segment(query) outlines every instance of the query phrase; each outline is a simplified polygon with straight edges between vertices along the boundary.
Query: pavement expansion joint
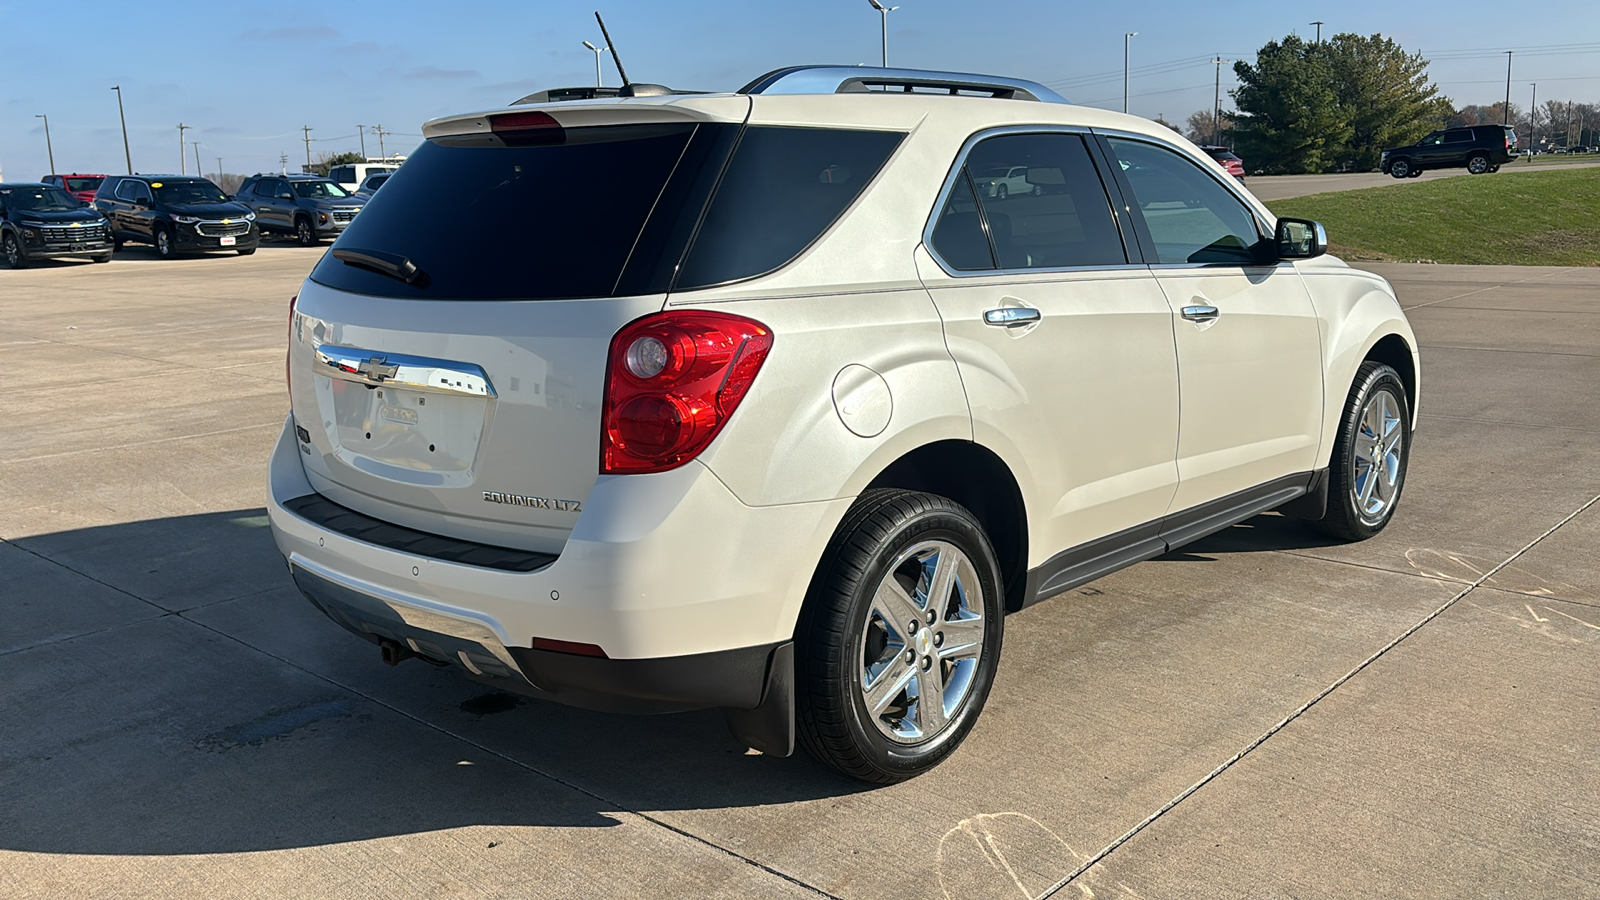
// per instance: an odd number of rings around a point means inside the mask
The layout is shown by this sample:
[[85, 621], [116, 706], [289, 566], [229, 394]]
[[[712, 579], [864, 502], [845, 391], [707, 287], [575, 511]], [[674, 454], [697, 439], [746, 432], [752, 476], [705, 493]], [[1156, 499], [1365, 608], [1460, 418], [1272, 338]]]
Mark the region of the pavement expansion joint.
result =
[[829, 900], [844, 900], [838, 896], [822, 890], [798, 878], [649, 814], [636, 810], [587, 788], [460, 734], [344, 683], [302, 666], [288, 659], [256, 646], [238, 637], [186, 616], [180, 611], [172, 614], [289, 667], [363, 699], [418, 724], [494, 757], [584, 795], [619, 812], [634, 816], [780, 879]]
[[1054, 896], [1167, 813], [1228, 770], [1321, 701], [1426, 625], [1447, 611], [1558, 530], [1600, 502], [1600, 495], [1595, 495], [1547, 530], [1470, 583], [1439, 607], [1421, 619], [1325, 688], [1197, 781], [1086, 860], [1066, 876], [1040, 894], [1037, 900], [1045, 900]]

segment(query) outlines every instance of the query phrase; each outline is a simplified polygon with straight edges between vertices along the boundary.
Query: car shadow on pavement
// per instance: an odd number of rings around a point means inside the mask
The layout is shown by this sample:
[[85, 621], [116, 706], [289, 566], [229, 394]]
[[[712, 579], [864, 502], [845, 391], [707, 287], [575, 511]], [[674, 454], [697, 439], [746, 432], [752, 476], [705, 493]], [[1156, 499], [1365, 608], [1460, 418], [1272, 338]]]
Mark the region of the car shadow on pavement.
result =
[[297, 593], [257, 509], [159, 519], [48, 534], [0, 543], [9, 572], [0, 585], [0, 605], [8, 621], [0, 641], [0, 849], [71, 854], [178, 855], [307, 847], [471, 826], [609, 827], [638, 821], [631, 813], [754, 806], [839, 797], [868, 789], [821, 766], [800, 751], [788, 760], [762, 756], [734, 742], [717, 710], [654, 716], [611, 715], [508, 694], [415, 660], [389, 668], [373, 647], [335, 625]]

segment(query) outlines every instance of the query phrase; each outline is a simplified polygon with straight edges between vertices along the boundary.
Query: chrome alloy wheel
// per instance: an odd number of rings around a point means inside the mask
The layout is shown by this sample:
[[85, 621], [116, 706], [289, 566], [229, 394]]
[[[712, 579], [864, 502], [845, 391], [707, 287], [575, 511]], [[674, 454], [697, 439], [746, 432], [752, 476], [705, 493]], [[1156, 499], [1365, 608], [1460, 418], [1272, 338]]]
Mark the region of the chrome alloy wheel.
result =
[[1354, 450], [1355, 461], [1351, 492], [1355, 508], [1362, 522], [1370, 526], [1380, 523], [1389, 512], [1398, 493], [1402, 476], [1402, 459], [1405, 430], [1393, 395], [1380, 389], [1372, 394], [1360, 416]]
[[899, 744], [918, 743], [936, 735], [946, 727], [971, 691], [985, 639], [984, 600], [977, 570], [963, 551], [947, 541], [925, 541], [905, 550], [892, 564], [872, 597], [857, 651], [860, 668], [858, 686], [869, 717], [883, 735]]

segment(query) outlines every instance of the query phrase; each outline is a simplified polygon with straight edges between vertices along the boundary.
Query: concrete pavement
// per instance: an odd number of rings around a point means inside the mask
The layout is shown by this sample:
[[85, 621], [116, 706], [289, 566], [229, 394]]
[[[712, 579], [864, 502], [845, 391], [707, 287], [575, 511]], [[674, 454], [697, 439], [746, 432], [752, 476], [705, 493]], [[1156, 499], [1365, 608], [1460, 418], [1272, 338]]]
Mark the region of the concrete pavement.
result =
[[133, 250], [105, 267], [66, 263], [0, 275], [0, 369], [9, 381], [0, 426], [0, 897], [425, 897], [632, 896], [1039, 897], [1583, 896], [1600, 893], [1600, 689], [1594, 676], [1600, 644], [1600, 410], [1600, 271], [1386, 265], [1424, 345], [1423, 417], [1403, 506], [1385, 534], [1362, 545], [1335, 546], [1272, 514], [1034, 607], [1009, 619], [1004, 663], [991, 701], [967, 745], [938, 770], [904, 785], [868, 790], [805, 759], [771, 760], [734, 745], [716, 712], [645, 718], [603, 715], [499, 694], [415, 662], [393, 669], [303, 601], [289, 584], [260, 510], [265, 456], [285, 413], [281, 362], [288, 299], [319, 253], [271, 243], [253, 257], [156, 262]]

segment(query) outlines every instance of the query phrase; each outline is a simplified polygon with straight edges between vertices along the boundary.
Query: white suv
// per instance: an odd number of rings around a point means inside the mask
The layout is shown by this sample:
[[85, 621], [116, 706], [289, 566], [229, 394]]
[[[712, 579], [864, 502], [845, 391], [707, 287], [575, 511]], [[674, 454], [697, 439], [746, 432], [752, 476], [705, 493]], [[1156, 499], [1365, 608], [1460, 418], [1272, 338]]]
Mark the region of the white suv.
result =
[[[275, 537], [302, 592], [337, 623], [379, 645], [390, 664], [415, 655], [501, 688], [593, 708], [646, 712], [720, 706], [739, 741], [784, 756], [798, 743], [850, 776], [885, 783], [937, 765], [974, 726], [1000, 661], [1004, 614], [1276, 507], [1351, 541], [1382, 530], [1400, 498], [1420, 383], [1415, 338], [1387, 282], [1332, 259], [1316, 223], [1277, 218], [1170, 128], [1068, 103], [1038, 84], [998, 78], [884, 69], [810, 67], [777, 71], [732, 94], [676, 94], [640, 84], [616, 98], [520, 106], [428, 122], [425, 141], [319, 263], [291, 308], [288, 360], [292, 413], [270, 463], [270, 514]], [[1020, 168], [1038, 192], [982, 192], [971, 173]]]

